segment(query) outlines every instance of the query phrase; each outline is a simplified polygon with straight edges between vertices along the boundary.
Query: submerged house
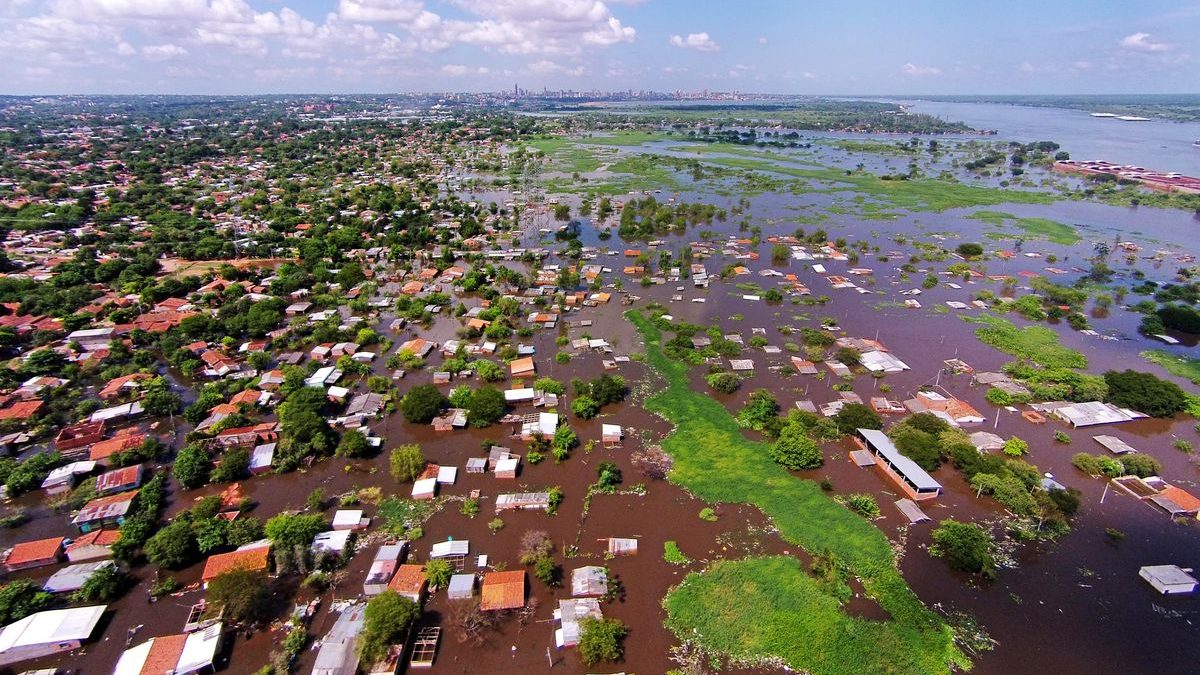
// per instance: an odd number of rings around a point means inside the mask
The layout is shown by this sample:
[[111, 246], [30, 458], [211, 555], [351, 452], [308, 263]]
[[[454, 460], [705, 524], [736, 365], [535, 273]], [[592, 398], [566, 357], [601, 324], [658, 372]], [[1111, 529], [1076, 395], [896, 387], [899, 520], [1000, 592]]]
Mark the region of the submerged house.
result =
[[64, 537], [54, 537], [45, 539], [18, 543], [3, 554], [3, 565], [5, 571], [15, 571], [53, 565], [59, 562], [63, 554]]
[[195, 632], [152, 638], [123, 652], [114, 669], [113, 675], [191, 675], [213, 671], [217, 655], [221, 647], [223, 632], [223, 623], [217, 622]]
[[358, 669], [359, 661], [357, 646], [357, 639], [365, 623], [365, 605], [354, 605], [343, 610], [331, 629], [320, 641], [320, 647], [312, 671], [312, 675], [355, 675]]
[[77, 513], [72, 522], [83, 534], [94, 530], [109, 527], [117, 527], [123, 524], [126, 516], [138, 491], [132, 490], [95, 499], [89, 502]]
[[940, 494], [943, 487], [911, 459], [901, 454], [888, 437], [881, 431], [869, 429], [858, 429], [857, 433], [861, 439], [860, 443], [872, 452], [878, 460], [875, 465], [886, 475], [911, 499], [918, 500], [933, 499]]
[[0, 667], [19, 662], [74, 650], [82, 646], [92, 635], [106, 610], [106, 604], [38, 612], [10, 624], [0, 630]]
[[481, 593], [480, 610], [487, 611], [518, 609], [524, 607], [525, 601], [525, 570], [513, 570], [515, 571], [489, 572], [484, 575]]

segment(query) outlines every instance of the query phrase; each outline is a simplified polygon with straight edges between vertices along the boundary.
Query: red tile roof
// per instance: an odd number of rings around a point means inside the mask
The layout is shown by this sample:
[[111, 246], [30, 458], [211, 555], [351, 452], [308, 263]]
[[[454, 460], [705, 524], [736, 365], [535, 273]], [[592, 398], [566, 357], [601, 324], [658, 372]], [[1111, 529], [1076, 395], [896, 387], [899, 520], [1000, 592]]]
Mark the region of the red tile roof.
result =
[[34, 563], [51, 564], [56, 561], [58, 555], [62, 549], [64, 537], [53, 537], [40, 540], [19, 543], [14, 546], [4, 562], [6, 566], [13, 567], [26, 566]]
[[388, 588], [402, 595], [415, 595], [420, 593], [427, 581], [423, 566], [415, 564], [404, 564], [399, 566], [388, 585]]
[[484, 575], [481, 595], [480, 610], [491, 610], [516, 609], [524, 606], [525, 584], [525, 570], [492, 572]]
[[253, 548], [215, 555], [207, 559], [202, 575], [202, 581], [207, 582], [224, 573], [237, 569], [242, 569], [256, 571], [264, 571], [268, 569], [270, 549], [270, 545], [264, 545]]

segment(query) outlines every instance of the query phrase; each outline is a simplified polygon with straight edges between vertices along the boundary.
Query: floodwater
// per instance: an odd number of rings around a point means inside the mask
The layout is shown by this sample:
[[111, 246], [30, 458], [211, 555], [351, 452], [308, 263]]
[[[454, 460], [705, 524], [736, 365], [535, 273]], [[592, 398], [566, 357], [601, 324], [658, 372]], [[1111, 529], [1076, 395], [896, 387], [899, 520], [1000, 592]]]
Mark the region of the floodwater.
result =
[[[748, 338], [759, 327], [776, 347], [794, 339], [775, 330], [780, 326], [815, 326], [821, 317], [834, 317], [847, 335], [879, 339], [913, 369], [882, 379], [857, 377], [854, 390], [866, 399], [883, 383], [901, 400], [928, 383], [966, 400], [989, 418], [980, 428], [1023, 438], [1032, 447], [1028, 460], [1084, 495], [1072, 532], [1058, 542], [1022, 545], [996, 582], [984, 583], [957, 575], [927, 553], [930, 525], [908, 526], [892, 504], [898, 496], [888, 481], [847, 461], [847, 445], [827, 444], [825, 466], [802, 476], [830, 479], [837, 493], [866, 492], [875, 495], [884, 512], [877, 525], [903, 548], [901, 569], [919, 598], [936, 609], [973, 614], [997, 645], [976, 659], [975, 673], [1195, 672], [1200, 598], [1162, 599], [1136, 577], [1139, 566], [1150, 564], [1200, 565], [1200, 534], [1195, 523], [1175, 524], [1158, 511], [1077, 472], [1068, 461], [1074, 452], [1105, 452], [1090, 436], [1112, 433], [1162, 462], [1164, 478], [1194, 492], [1200, 488], [1193, 458], [1170, 446], [1177, 437], [1200, 446], [1193, 419], [1147, 420], [1088, 431], [1069, 431], [1073, 444], [1061, 445], [1051, 438], [1059, 423], [1036, 426], [991, 406], [965, 376], [937, 375], [945, 358], [961, 358], [980, 370], [997, 370], [1011, 358], [978, 342], [962, 316], [979, 310], [940, 311], [948, 299], [969, 302], [980, 289], [1002, 290], [999, 282], [944, 284], [919, 296], [923, 310], [898, 308], [901, 291], [919, 286], [923, 273], [903, 281], [896, 267], [915, 251], [892, 240], [894, 234], [927, 241], [942, 232], [1013, 249], [1021, 234], [995, 242], [981, 238], [993, 228], [967, 217], [969, 209], [875, 221], [835, 214], [819, 224], [832, 238], [843, 237], [903, 253], [903, 259], [883, 262], [865, 253], [856, 266], [874, 268], [873, 281], [854, 278], [872, 294], [835, 289], [801, 261], [772, 262], [765, 240], [750, 268], [794, 273], [815, 293], [833, 299], [823, 308], [747, 301], [733, 284], [751, 282], [768, 289], [774, 280], [756, 275], [717, 282], [707, 291], [669, 284], [644, 288], [623, 277], [625, 291], [642, 297], [635, 308], [657, 300], [680, 320], [719, 326]], [[772, 533], [763, 515], [748, 507], [721, 504], [715, 524], [696, 517], [703, 504], [672, 485], [641, 476], [630, 462], [631, 453], [669, 433], [669, 425], [640, 408], [641, 398], [659, 384], [641, 364], [632, 361], [620, 368], [635, 393], [590, 422], [566, 417], [583, 444], [600, 438], [600, 423], [619, 422], [628, 433], [623, 448], [576, 449], [565, 463], [525, 464], [515, 482], [460, 470], [488, 442], [526, 451], [507, 426], [442, 433], [404, 423], [398, 414], [371, 424], [390, 447], [416, 441], [431, 462], [460, 466], [458, 482], [441, 493], [459, 500], [478, 489], [482, 510], [474, 520], [461, 514], [453, 499], [427, 523], [410, 556], [425, 561], [431, 545], [451, 537], [470, 541], [469, 571], [478, 553], [516, 569], [520, 538], [527, 530], [544, 530], [555, 544], [566, 576], [575, 567], [605, 563], [620, 580], [625, 593], [603, 611], [631, 626], [623, 664], [585, 669], [574, 651], [553, 649], [552, 606], [570, 593], [529, 578], [530, 597], [537, 607], [525, 622], [512, 617], [476, 641], [461, 641], [454, 609], [441, 592], [431, 598], [422, 624], [443, 626], [443, 640], [432, 673], [612, 672], [661, 673], [674, 666], [667, 651], [676, 641], [663, 625], [662, 597], [688, 573], [715, 559], [769, 553], [804, 556]], [[1050, 278], [1067, 284], [1079, 276], [1094, 242], [1133, 239], [1144, 244], [1143, 256], [1158, 248], [1195, 254], [1193, 213], [1063, 202], [1044, 206], [1006, 205], [992, 209], [1078, 225], [1084, 240], [1072, 248], [1026, 239], [1020, 250], [1058, 256], [1067, 274]], [[110, 673], [132, 628], [140, 627], [131, 642], [181, 631], [189, 606], [203, 596], [195, 589], [150, 604], [146, 591], [153, 571], [145, 566], [135, 570], [143, 584], [114, 604], [101, 639], [71, 656], [21, 664], [23, 668], [57, 663], [87, 673]], [[371, 485], [407, 496], [388, 474], [386, 452], [365, 461], [326, 460], [305, 471], [244, 481], [244, 491], [256, 504], [251, 514], [264, 519], [285, 509], [303, 509], [308, 492], [321, 487], [329, 498]], [[567, 365], [554, 362], [555, 337], [604, 336], [621, 355], [641, 351], [637, 336], [616, 302], [566, 315], [558, 328], [519, 341], [536, 346], [539, 373], [561, 381], [604, 373], [598, 354], [578, 354]], [[1063, 343], [1088, 355], [1091, 373], [1117, 367], [1156, 370], [1136, 355], [1154, 345], [1136, 335], [1137, 316], [1114, 306], [1105, 317], [1096, 313], [1092, 328], [1118, 340], [1105, 340], [1059, 327]], [[786, 411], [799, 399], [825, 403], [837, 398], [832, 378], [782, 377], [767, 366], [786, 364], [789, 354], [769, 355], [747, 349], [757, 369], [737, 394], [714, 396], [735, 411], [757, 387], [773, 390]], [[925, 509], [935, 519], [996, 520], [1001, 511], [990, 498], [977, 498], [952, 466], [934, 473], [947, 492]], [[766, 194], [753, 197], [750, 215], [767, 236], [794, 231], [797, 205], [829, 206], [829, 195]], [[496, 494], [540, 489], [560, 485], [567, 497], [554, 517], [536, 512], [503, 514], [504, 528], [493, 535], [488, 529]], [[357, 597], [378, 542], [373, 536], [326, 593], [309, 633], [319, 638], [337, 617], [326, 609], [333, 600]], [[70, 532], [66, 514], [53, 514], [31, 494], [16, 501], [31, 506], [32, 522], [0, 533], [0, 546]], [[226, 673], [249, 673], [262, 666], [284, 633], [260, 631], [233, 638]], [[601, 461], [614, 461], [623, 471], [625, 488], [645, 482], [647, 494], [596, 495], [585, 518], [582, 501]], [[1018, 257], [987, 262], [989, 274], [1046, 273], [1047, 258]], [[605, 561], [603, 538], [637, 537], [640, 555]], [[275, 588], [281, 604], [309, 600], [313, 594], [284, 579]], [[442, 314], [424, 336], [441, 342], [454, 336], [458, 321]], [[221, 487], [173, 494], [167, 514], [174, 514]], [[1138, 260], [1135, 267], [1158, 281], [1169, 280], [1178, 265]], [[662, 561], [663, 542], [673, 539], [693, 563], [677, 568]], [[398, 382], [401, 390], [430, 380], [440, 357], [430, 355], [431, 366]], [[589, 221], [584, 244], [645, 248], [644, 242], [599, 241]], [[685, 235], [661, 237], [672, 252], [698, 237], [696, 227]], [[382, 313], [370, 322], [397, 341], [416, 332], [387, 333], [392, 314]], [[876, 619], [874, 603], [859, 597], [846, 610]], [[736, 199], [686, 192], [681, 197], [732, 207]], [[720, 240], [739, 233], [733, 219], [710, 226]], [[618, 271], [606, 280], [621, 278], [622, 256], [602, 255], [596, 260]], [[200, 564], [173, 575], [186, 584], [199, 580]], [[295, 672], [310, 671], [315, 651], [302, 654]], [[18, 578], [44, 579], [52, 568], [14, 574]], [[1109, 527], [1127, 535], [1116, 544], [1104, 534]], [[1115, 253], [1111, 263], [1124, 276], [1128, 267]], [[711, 274], [731, 259], [706, 260]], [[832, 275], [852, 265], [825, 262]], [[590, 328], [568, 325], [584, 318], [595, 321]]]
[[1027, 142], [1050, 140], [1057, 142], [1077, 160], [1104, 160], [1124, 164], [1131, 164], [1165, 172], [1172, 171], [1200, 177], [1200, 149], [1192, 146], [1193, 141], [1200, 140], [1200, 122], [1175, 122], [1160, 120], [1137, 122], [1092, 117], [1090, 113], [1104, 110], [1088, 111], [1014, 105], [888, 99], [910, 106], [911, 112], [927, 114], [950, 120], [962, 121], [974, 128], [998, 131], [997, 138]]

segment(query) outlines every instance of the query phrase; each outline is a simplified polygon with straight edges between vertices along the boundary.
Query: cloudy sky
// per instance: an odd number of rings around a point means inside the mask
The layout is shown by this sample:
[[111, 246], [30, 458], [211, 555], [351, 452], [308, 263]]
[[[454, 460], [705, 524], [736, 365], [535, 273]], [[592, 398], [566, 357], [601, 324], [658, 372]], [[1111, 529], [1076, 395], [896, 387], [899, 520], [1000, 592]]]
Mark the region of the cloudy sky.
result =
[[945, 2], [941, 0], [809, 2], [741, 0], [0, 0], [0, 93], [338, 93], [418, 91], [496, 91], [520, 84], [523, 88], [701, 90], [815, 94], [1056, 93], [1193, 93], [1200, 90], [1200, 1], [1030, 0]]

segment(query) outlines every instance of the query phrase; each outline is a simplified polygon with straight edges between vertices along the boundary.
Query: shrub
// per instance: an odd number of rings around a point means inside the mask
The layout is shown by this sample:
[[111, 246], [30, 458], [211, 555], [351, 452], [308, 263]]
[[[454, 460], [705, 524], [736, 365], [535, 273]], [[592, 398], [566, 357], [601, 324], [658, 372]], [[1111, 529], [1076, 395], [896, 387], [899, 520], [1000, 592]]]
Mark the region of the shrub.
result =
[[400, 411], [409, 423], [426, 424], [433, 420], [450, 402], [435, 386], [429, 384], [414, 386], [400, 401]]
[[1064, 432], [1060, 430], [1056, 430], [1053, 435], [1054, 440], [1059, 443], [1064, 444], [1070, 444], [1071, 440], [1070, 436]]
[[586, 665], [590, 666], [602, 661], [617, 661], [623, 656], [623, 641], [628, 632], [627, 626], [617, 619], [599, 619], [587, 618], [581, 622], [581, 635], [578, 647], [580, 658]]
[[823, 462], [823, 454], [818, 444], [808, 436], [805, 430], [798, 424], [788, 424], [783, 427], [778, 439], [770, 448], [769, 455], [774, 461], [791, 470], [799, 470], [812, 469], [820, 466]]
[[407, 444], [398, 447], [391, 452], [389, 460], [391, 476], [398, 482], [409, 482], [415, 480], [424, 469], [426, 462], [417, 444]]
[[866, 405], [857, 403], [852, 403], [844, 406], [833, 418], [842, 434], [853, 434], [858, 428], [875, 429], [881, 429], [883, 425], [882, 418]]
[[676, 541], [672, 540], [668, 540], [664, 542], [664, 551], [663, 558], [666, 563], [677, 565], [686, 565], [690, 563], [691, 559], [681, 552]]
[[442, 559], [434, 559], [425, 564], [425, 574], [430, 586], [435, 589], [448, 587], [451, 578], [455, 571], [450, 562]]
[[716, 522], [719, 518], [712, 507], [703, 507], [699, 513], [699, 519], [709, 522]]
[[727, 394], [731, 394], [741, 387], [741, 379], [736, 375], [729, 372], [713, 373], [705, 377], [709, 387], [721, 393]]
[[1109, 387], [1108, 402], [1122, 407], [1129, 408], [1156, 417], [1168, 417], [1185, 409], [1187, 402], [1186, 396], [1182, 389], [1172, 382], [1162, 380], [1150, 373], [1126, 370], [1121, 372], [1109, 371], [1104, 374], [1104, 378]]
[[590, 419], [595, 417], [599, 411], [599, 405], [596, 400], [586, 395], [582, 395], [575, 398], [572, 402], [571, 407], [574, 414], [581, 419]]
[[1017, 437], [1013, 437], [1004, 442], [1003, 450], [1004, 454], [1014, 457], [1020, 457], [1026, 454], [1029, 449], [1028, 443]]
[[881, 511], [875, 498], [869, 494], [855, 493], [846, 497], [846, 506], [866, 518], [873, 519], [880, 517]]
[[391, 590], [387, 590], [371, 599], [367, 604], [364, 614], [364, 623], [359, 637], [358, 650], [361, 661], [366, 664], [374, 664], [384, 658], [390, 646], [401, 642], [411, 626], [420, 615], [420, 608], [412, 601]]
[[206, 602], [213, 606], [222, 608], [224, 618], [237, 622], [254, 623], [264, 618], [270, 605], [271, 595], [265, 574], [245, 569], [234, 569], [217, 576], [210, 581], [206, 593]]
[[929, 550], [932, 555], [943, 557], [952, 568], [964, 572], [982, 574], [989, 577], [995, 577], [995, 562], [991, 552], [994, 544], [991, 535], [981, 527], [972, 523], [965, 523], [950, 519], [941, 522], [932, 534], [933, 543]]

